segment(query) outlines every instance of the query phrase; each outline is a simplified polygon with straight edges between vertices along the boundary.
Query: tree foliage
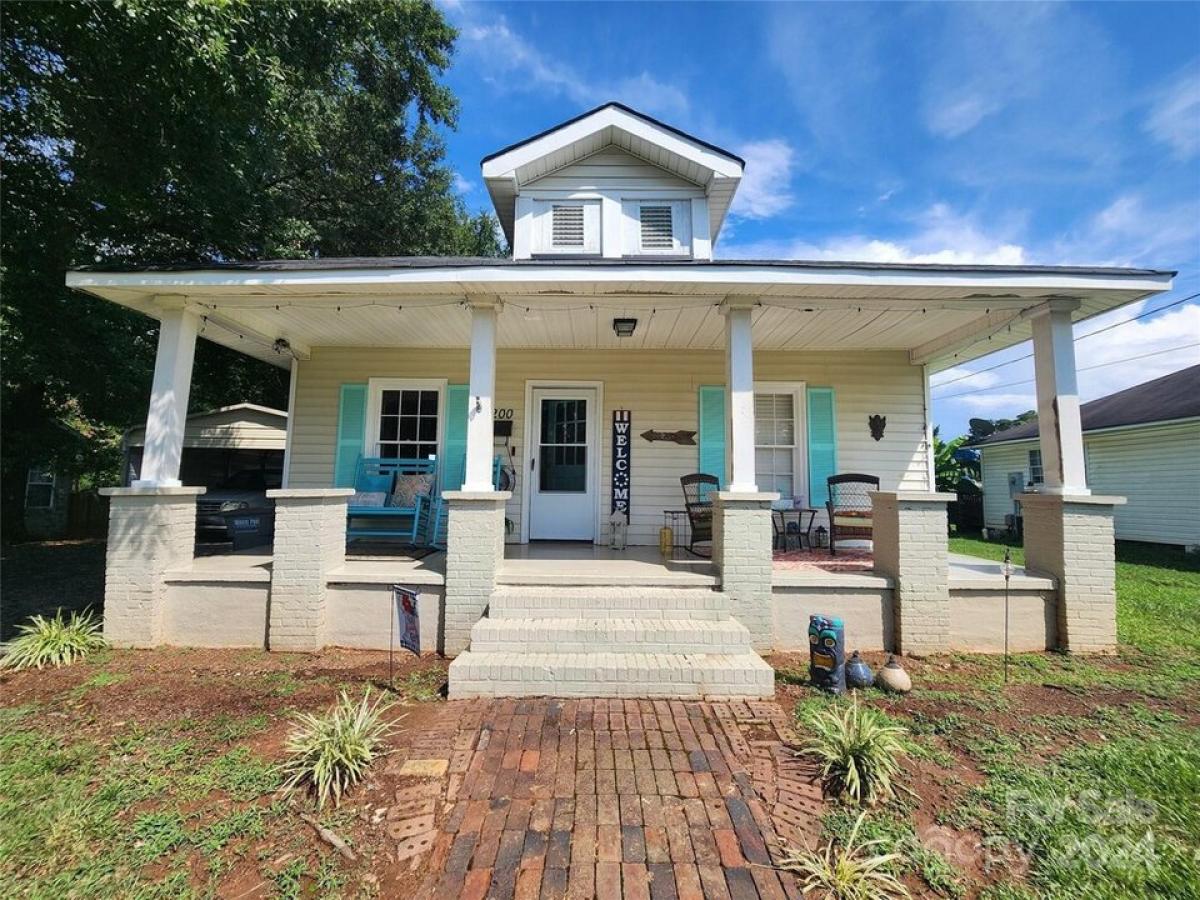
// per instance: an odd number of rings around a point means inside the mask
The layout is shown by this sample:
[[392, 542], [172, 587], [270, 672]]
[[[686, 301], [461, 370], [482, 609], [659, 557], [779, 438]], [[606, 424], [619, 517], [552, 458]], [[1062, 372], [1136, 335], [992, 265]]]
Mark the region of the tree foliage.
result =
[[[63, 424], [110, 444], [121, 428], [144, 418], [156, 340], [154, 322], [110, 304], [65, 291], [64, 272], [79, 265], [140, 266], [283, 257], [436, 254], [494, 255], [500, 250], [492, 217], [469, 214], [454, 194], [439, 131], [455, 125], [456, 101], [439, 79], [450, 61], [455, 33], [431, 3], [378, 0], [269, 3], [250, 0], [119, 0], [115, 2], [12, 2], [3, 4], [0, 107], [3, 117], [0, 270], [2, 281], [4, 463], [5, 511], [13, 512], [25, 466], [36, 457], [77, 455], [80, 443]], [[287, 373], [202, 341], [197, 353], [191, 407], [197, 409], [245, 400], [284, 405]], [[112, 478], [111, 456], [85, 464]]]
[[933, 433], [934, 451], [935, 483], [938, 491], [957, 493], [964, 482], [977, 483], [980, 476], [980, 468], [978, 463], [956, 458], [956, 452], [964, 446], [970, 438], [966, 435], [959, 436], [947, 442], [940, 437], [939, 430], [936, 426]]

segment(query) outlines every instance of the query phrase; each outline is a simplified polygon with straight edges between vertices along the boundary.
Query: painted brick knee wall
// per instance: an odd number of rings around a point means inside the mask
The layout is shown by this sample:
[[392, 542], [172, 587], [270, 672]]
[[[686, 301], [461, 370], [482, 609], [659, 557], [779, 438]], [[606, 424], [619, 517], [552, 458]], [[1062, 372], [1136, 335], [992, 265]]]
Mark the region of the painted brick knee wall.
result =
[[773, 530], [771, 520], [771, 503], [778, 498], [778, 494], [759, 494], [743, 495], [721, 492], [715, 498], [713, 530], [713, 559], [721, 573], [722, 591], [729, 597], [731, 614], [749, 630], [753, 649], [768, 652], [774, 644], [772, 606]]
[[445, 593], [444, 655], [455, 656], [468, 648], [472, 626], [482, 617], [494, 590], [496, 573], [503, 558], [505, 529], [504, 524], [505, 504], [510, 496], [510, 492], [445, 492], [444, 496], [449, 504]]

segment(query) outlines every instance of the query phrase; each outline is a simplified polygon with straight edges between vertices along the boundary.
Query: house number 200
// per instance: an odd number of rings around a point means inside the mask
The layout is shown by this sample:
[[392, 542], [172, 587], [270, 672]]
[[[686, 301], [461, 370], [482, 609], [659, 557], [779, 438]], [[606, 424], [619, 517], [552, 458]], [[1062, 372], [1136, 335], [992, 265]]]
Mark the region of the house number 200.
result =
[[495, 418], [499, 420], [510, 420], [513, 418], [514, 412], [512, 408], [504, 408], [495, 410]]

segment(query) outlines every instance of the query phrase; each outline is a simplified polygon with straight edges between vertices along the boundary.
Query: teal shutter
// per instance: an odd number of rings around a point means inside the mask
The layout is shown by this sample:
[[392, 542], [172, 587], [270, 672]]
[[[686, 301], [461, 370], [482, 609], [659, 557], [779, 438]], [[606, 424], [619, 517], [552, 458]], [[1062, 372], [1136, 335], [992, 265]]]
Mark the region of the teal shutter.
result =
[[698, 432], [699, 446], [698, 472], [716, 476], [724, 487], [726, 474], [726, 438], [725, 387], [721, 385], [699, 387]]
[[807, 451], [808, 460], [810, 505], [819, 507], [824, 505], [828, 498], [827, 478], [837, 473], [836, 450], [836, 421], [833, 389], [826, 387], [808, 387], [806, 403], [807, 415]]
[[461, 384], [447, 386], [445, 409], [443, 476], [441, 484], [441, 490], [457, 490], [461, 488], [465, 477], [465, 468], [469, 391], [469, 385]]
[[336, 440], [336, 449], [334, 467], [334, 487], [353, 487], [358, 460], [363, 453], [366, 419], [367, 385], [362, 383], [348, 383], [341, 385]]

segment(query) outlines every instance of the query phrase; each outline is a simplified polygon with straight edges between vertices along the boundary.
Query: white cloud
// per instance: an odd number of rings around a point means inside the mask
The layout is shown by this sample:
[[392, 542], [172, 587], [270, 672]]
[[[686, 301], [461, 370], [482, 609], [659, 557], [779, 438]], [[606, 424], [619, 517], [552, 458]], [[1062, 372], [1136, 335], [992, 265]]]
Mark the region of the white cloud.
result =
[[581, 106], [594, 106], [610, 100], [616, 100], [651, 114], [678, 118], [688, 112], [689, 100], [682, 89], [659, 80], [648, 72], [613, 80], [588, 76], [567, 62], [545, 53], [512, 28], [504, 15], [491, 15], [478, 4], [443, 5], [450, 18], [460, 29], [459, 47], [481, 71], [483, 80], [501, 92], [547, 92], [565, 97]]
[[1155, 138], [1170, 147], [1177, 158], [1186, 160], [1200, 154], [1200, 64], [1192, 64], [1159, 91], [1152, 103], [1145, 122], [1146, 130]]
[[929, 207], [914, 220], [911, 232], [904, 237], [889, 239], [857, 234], [835, 236], [816, 242], [805, 239], [759, 241], [740, 245], [728, 243], [718, 244], [718, 255], [725, 258], [772, 258], [930, 264], [995, 264], [1014, 265], [1028, 262], [1026, 248], [1004, 235], [989, 232], [972, 216], [957, 212], [947, 205], [939, 203]]
[[736, 193], [731, 211], [733, 215], [751, 219], [764, 219], [777, 215], [792, 205], [795, 199], [790, 191], [791, 177], [795, 156], [792, 146], [781, 138], [742, 144], [737, 152], [745, 161], [745, 173]]
[[455, 171], [452, 175], [452, 186], [455, 191], [462, 195], [468, 194], [475, 189], [475, 183], [463, 176], [460, 172]]
[[1195, 263], [1200, 242], [1200, 196], [1185, 191], [1165, 199], [1152, 199], [1140, 191], [1125, 191], [1113, 198], [1108, 204], [1091, 215], [1046, 248], [1046, 260], [1064, 264], [1135, 265], [1163, 266]]

